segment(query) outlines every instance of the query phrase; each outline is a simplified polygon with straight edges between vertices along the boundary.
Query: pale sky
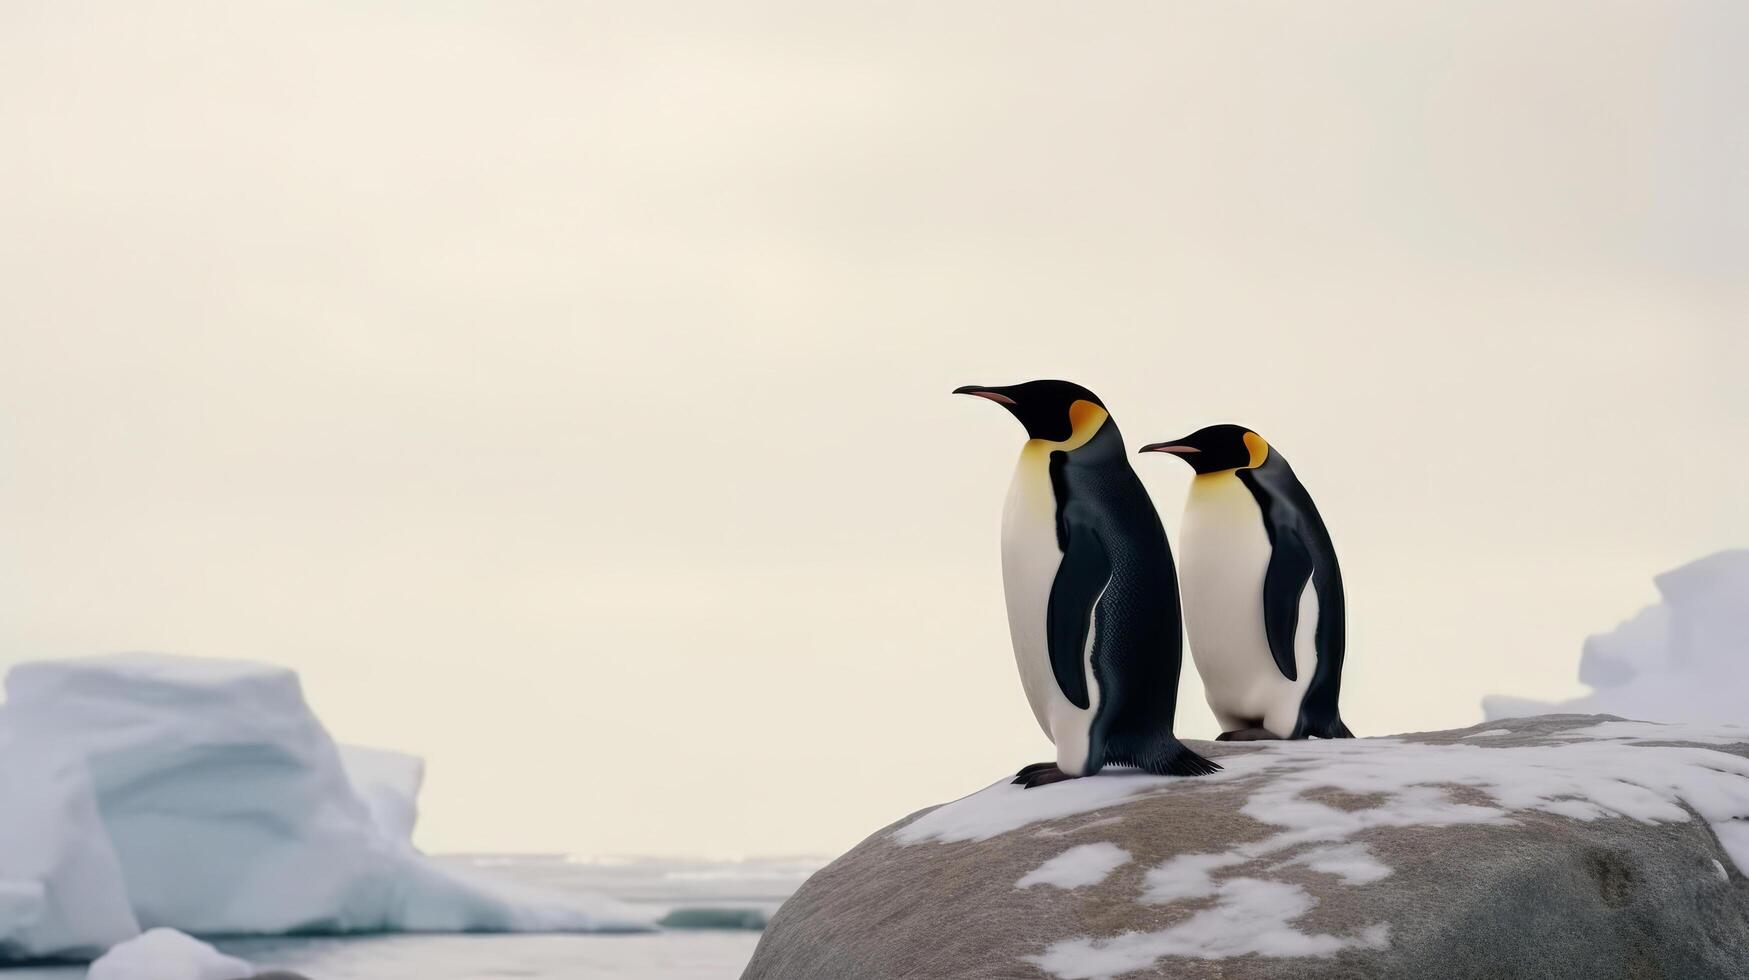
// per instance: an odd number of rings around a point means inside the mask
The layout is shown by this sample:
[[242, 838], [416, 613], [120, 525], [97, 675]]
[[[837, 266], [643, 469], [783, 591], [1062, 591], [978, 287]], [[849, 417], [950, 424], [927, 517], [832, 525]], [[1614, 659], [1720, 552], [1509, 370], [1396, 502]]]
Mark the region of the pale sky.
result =
[[[311, 702], [338, 739], [420, 752], [431, 764], [419, 840], [427, 849], [717, 855], [835, 852], [910, 810], [964, 794], [1051, 752], [1025, 704], [1009, 649], [998, 564], [999, 512], [1022, 429], [994, 406], [948, 394], [957, 385], [1068, 377], [1100, 392], [1133, 446], [1225, 420], [1257, 428], [1290, 459], [1320, 505], [1342, 558], [1350, 602], [1344, 716], [1360, 735], [1471, 724], [1481, 695], [1573, 696], [1580, 643], [1654, 599], [1651, 574], [1749, 538], [1749, 106], [1749, 7], [1739, 3], [1239, 3], [353, 4], [68, 5], [11, 0], [0, 17], [0, 663], [133, 648], [270, 661], [299, 669]], [[1136, 460], [1174, 536], [1189, 470], [1171, 459]], [[1215, 733], [1187, 658], [1178, 731]]]

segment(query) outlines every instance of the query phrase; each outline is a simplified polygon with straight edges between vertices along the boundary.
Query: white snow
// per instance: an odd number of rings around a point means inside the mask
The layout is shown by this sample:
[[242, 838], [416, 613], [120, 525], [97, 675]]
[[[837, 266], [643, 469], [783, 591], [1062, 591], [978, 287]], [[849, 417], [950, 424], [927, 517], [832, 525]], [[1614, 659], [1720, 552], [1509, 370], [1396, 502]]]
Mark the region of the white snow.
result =
[[1343, 844], [1312, 848], [1276, 866], [1275, 870], [1297, 865], [1304, 866], [1316, 872], [1338, 876], [1345, 884], [1356, 885], [1365, 884], [1380, 880], [1392, 874], [1392, 869], [1378, 860], [1364, 843], [1353, 842]]
[[1724, 724], [1687, 724], [1637, 721], [1608, 721], [1565, 731], [1557, 737], [1567, 738], [1611, 739], [1637, 743], [1652, 742], [1676, 742], [1681, 741], [1720, 745], [1749, 743], [1749, 730], [1736, 725]]
[[909, 844], [933, 840], [943, 842], [984, 840], [1031, 824], [1098, 810], [1162, 788], [1180, 777], [1157, 777], [1134, 770], [1107, 768], [1096, 778], [1069, 781], [1028, 789], [1011, 784], [1006, 778], [979, 792], [929, 812], [893, 832], [898, 843]]
[[1500, 728], [1502, 729], [1492, 729], [1474, 733], [1464, 736], [1465, 739], [1476, 738], [1496, 737], [1510, 735], [1512, 734], [1512, 730]]
[[255, 970], [248, 962], [222, 954], [209, 945], [173, 929], [155, 928], [115, 947], [91, 964], [86, 980], [241, 980], [254, 974]]
[[[165, 926], [204, 935], [380, 931], [581, 931], [651, 929], [651, 914], [611, 901], [550, 893], [442, 867], [424, 858], [409, 842], [422, 763], [414, 757], [368, 749], [342, 753], [307, 707], [293, 671], [253, 663], [135, 654], [17, 665], [7, 676], [0, 730], [0, 891], [0, 961], [31, 955], [92, 955], [147, 928]], [[32, 913], [31, 883], [43, 894]]]
[[1484, 716], [1489, 720], [1545, 713], [1600, 713], [1653, 721], [1749, 724], [1749, 548], [1719, 552], [1654, 578], [1663, 602], [1645, 609], [1609, 633], [1590, 637], [1583, 646], [1578, 678], [1595, 689], [1589, 695], [1557, 704], [1494, 694], [1483, 699]]
[[1719, 881], [1729, 882], [1729, 875], [1723, 864], [1714, 858], [1711, 862]]
[[1151, 968], [1158, 959], [1168, 956], [1220, 959], [1251, 954], [1269, 957], [1324, 957], [1351, 947], [1382, 949], [1389, 944], [1389, 927], [1377, 924], [1352, 937], [1302, 933], [1289, 924], [1312, 908], [1316, 901], [1302, 888], [1286, 883], [1249, 878], [1234, 878], [1220, 884], [1214, 893], [1218, 902], [1158, 932], [1131, 932], [1108, 939], [1081, 938], [1055, 943], [1040, 955], [1027, 958], [1054, 976], [1069, 978], [1106, 978]]
[[1080, 845], [1069, 848], [1022, 877], [1016, 884], [1017, 889], [1041, 884], [1067, 889], [1099, 884], [1113, 871], [1132, 860], [1129, 852], [1108, 841]]
[[1176, 855], [1148, 872], [1144, 879], [1144, 890], [1140, 900], [1145, 903], [1162, 904], [1214, 895], [1218, 889], [1211, 872], [1245, 863], [1251, 858], [1236, 850], [1232, 852], [1219, 854], [1191, 853]]
[[1036, 837], [1058, 837], [1071, 836], [1093, 828], [1115, 825], [1122, 822], [1122, 816], [1110, 816], [1097, 818], [1073, 826], [1061, 828], [1042, 828], [1035, 832]]
[[[1335, 876], [1345, 886], [1363, 887], [1392, 873], [1355, 835], [1370, 828], [1515, 824], [1517, 812], [1540, 811], [1578, 820], [1631, 819], [1646, 823], [1686, 823], [1692, 810], [1708, 822], [1739, 870], [1749, 869], [1749, 759], [1701, 746], [1656, 744], [1676, 740], [1722, 745], [1744, 740], [1728, 726], [1666, 726], [1611, 721], [1543, 745], [1431, 744], [1384, 738], [1259, 743], [1253, 751], [1223, 757], [1224, 772], [1187, 780], [1119, 772], [1027, 790], [1001, 783], [924, 815], [893, 833], [899, 844], [987, 839], [1033, 823], [1102, 810], [1146, 795], [1193, 793], [1235, 782], [1248, 793], [1239, 812], [1276, 829], [1272, 835], [1215, 853], [1176, 855], [1146, 873], [1138, 902], [1152, 904], [1215, 900], [1162, 931], [1105, 938], [1086, 937], [1055, 944], [1035, 962], [1061, 977], [1102, 977], [1145, 968], [1167, 954], [1215, 958], [1253, 953], [1266, 956], [1328, 955], [1349, 946], [1380, 947], [1388, 942], [1389, 923], [1379, 922], [1348, 936], [1300, 933], [1292, 923], [1314, 901], [1303, 887], [1267, 876], [1297, 867]], [[1332, 790], [1381, 800], [1377, 805], [1346, 810], [1317, 801], [1315, 791]], [[1471, 787], [1484, 802], [1459, 802], [1448, 793], [1451, 786]]]

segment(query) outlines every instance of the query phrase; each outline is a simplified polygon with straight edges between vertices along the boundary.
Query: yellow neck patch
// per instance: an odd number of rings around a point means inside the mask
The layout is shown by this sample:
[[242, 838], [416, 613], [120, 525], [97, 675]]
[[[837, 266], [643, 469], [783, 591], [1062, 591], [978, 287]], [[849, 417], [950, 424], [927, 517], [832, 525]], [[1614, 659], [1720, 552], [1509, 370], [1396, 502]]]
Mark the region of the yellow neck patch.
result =
[[1256, 433], [1247, 431], [1242, 438], [1250, 454], [1247, 468], [1255, 468], [1261, 466], [1267, 458], [1269, 447], [1266, 441]]
[[1088, 400], [1077, 400], [1071, 404], [1068, 413], [1072, 428], [1071, 436], [1061, 441], [1052, 441], [1040, 439], [1029, 440], [1029, 444], [1035, 444], [1053, 451], [1071, 451], [1079, 448], [1091, 440], [1109, 417], [1105, 409]]
[[1266, 441], [1255, 433], [1247, 431], [1242, 437], [1250, 456], [1245, 466], [1198, 474], [1193, 480], [1193, 484], [1205, 484], [1212, 486], [1220, 480], [1233, 478], [1240, 469], [1254, 469], [1262, 465], [1266, 460], [1270, 450]]

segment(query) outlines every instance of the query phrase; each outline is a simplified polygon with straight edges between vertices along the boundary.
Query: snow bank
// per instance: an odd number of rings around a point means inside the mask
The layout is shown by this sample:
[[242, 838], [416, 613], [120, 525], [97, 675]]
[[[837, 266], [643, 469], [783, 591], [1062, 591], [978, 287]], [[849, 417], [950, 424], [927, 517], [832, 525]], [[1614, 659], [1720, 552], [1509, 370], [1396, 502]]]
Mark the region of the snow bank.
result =
[[117, 946], [91, 964], [86, 980], [243, 980], [254, 975], [254, 969], [248, 962], [222, 954], [209, 945], [172, 929], [156, 928]]
[[1749, 548], [1720, 552], [1655, 577], [1663, 602], [1645, 609], [1609, 633], [1592, 636], [1584, 643], [1578, 678], [1595, 689], [1593, 694], [1557, 704], [1497, 695], [1483, 698], [1484, 715], [1488, 720], [1548, 713], [1602, 713], [1656, 721], [1749, 724]]
[[0, 956], [94, 953], [145, 928], [165, 926], [197, 934], [418, 931], [580, 931], [650, 929], [649, 916], [618, 903], [542, 891], [446, 868], [425, 859], [409, 842], [422, 763], [399, 753], [339, 749], [309, 710], [293, 671], [251, 663], [148, 655], [120, 655], [19, 665], [8, 674], [0, 727], [21, 749], [0, 748], [0, 925]]

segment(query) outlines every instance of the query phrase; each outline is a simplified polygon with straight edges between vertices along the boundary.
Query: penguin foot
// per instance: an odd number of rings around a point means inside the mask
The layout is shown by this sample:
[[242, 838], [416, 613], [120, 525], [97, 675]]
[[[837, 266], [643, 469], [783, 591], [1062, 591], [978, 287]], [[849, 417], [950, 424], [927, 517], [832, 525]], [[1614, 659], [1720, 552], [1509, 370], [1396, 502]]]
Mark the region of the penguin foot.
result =
[[1031, 772], [1018, 777], [1012, 782], [1022, 785], [1027, 789], [1078, 778], [1063, 772], [1053, 764], [1048, 764], [1042, 768], [1038, 768]]
[[1265, 728], [1259, 727], [1253, 727], [1224, 732], [1217, 736], [1216, 741], [1246, 741], [1281, 740], [1281, 737]]
[[1044, 770], [1055, 768], [1055, 762], [1042, 762], [1028, 765], [1020, 769], [1011, 783], [1018, 784], [1026, 781], [1029, 776]]

